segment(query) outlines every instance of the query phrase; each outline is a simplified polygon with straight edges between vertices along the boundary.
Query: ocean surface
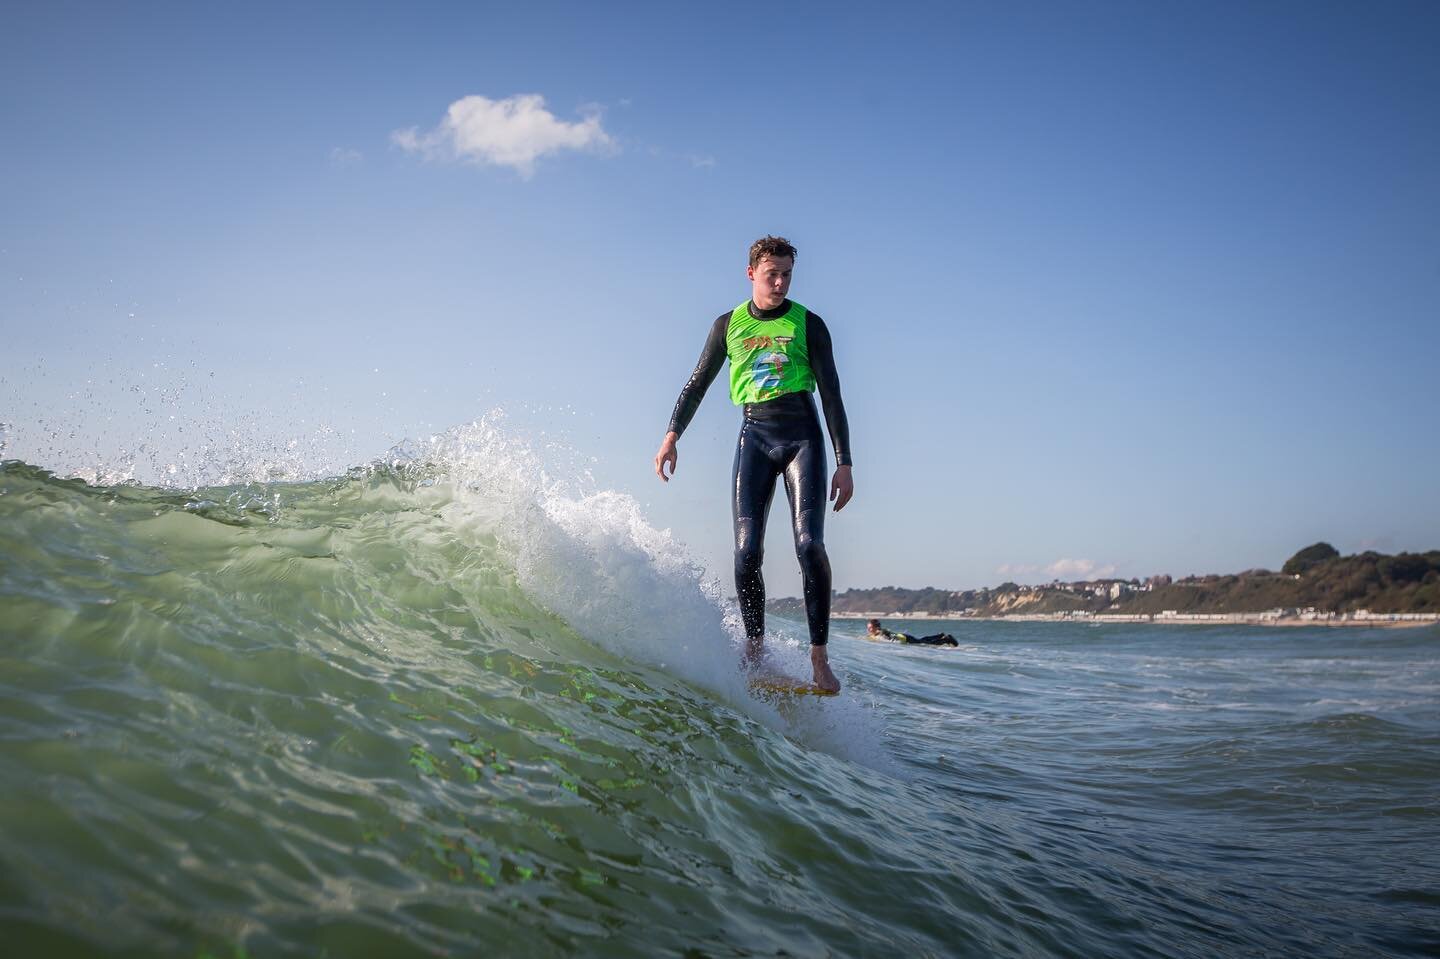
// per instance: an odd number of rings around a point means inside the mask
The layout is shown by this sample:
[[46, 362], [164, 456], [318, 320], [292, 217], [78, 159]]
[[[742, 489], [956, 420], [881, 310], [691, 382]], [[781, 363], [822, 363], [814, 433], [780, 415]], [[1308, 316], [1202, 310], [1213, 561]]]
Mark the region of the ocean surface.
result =
[[[835, 699], [755, 700], [737, 669], [738, 629], [727, 586], [706, 580], [679, 542], [649, 526], [632, 498], [558, 481], [523, 443], [481, 425], [334, 478], [254, 479], [195, 489], [65, 480], [13, 459], [0, 467], [0, 946], [6, 957], [573, 956], [1437, 956], [1440, 942], [1440, 631], [953, 622], [959, 649], [908, 648], [863, 642], [859, 621], [835, 621], [831, 654], [846, 691]], [[776, 619], [769, 643], [782, 666], [803, 675], [802, 624]]]

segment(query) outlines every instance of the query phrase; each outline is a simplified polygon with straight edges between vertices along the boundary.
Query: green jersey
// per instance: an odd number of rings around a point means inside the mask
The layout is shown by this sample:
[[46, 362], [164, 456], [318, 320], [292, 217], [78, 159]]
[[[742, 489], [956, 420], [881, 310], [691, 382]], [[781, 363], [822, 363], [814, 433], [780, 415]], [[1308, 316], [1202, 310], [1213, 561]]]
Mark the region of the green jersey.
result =
[[810, 361], [806, 335], [807, 309], [793, 300], [786, 313], [776, 319], [758, 319], [751, 314], [748, 301], [734, 309], [730, 317], [726, 338], [726, 351], [730, 366], [730, 392], [732, 401], [737, 405], [765, 402], [786, 393], [814, 391], [816, 383]]

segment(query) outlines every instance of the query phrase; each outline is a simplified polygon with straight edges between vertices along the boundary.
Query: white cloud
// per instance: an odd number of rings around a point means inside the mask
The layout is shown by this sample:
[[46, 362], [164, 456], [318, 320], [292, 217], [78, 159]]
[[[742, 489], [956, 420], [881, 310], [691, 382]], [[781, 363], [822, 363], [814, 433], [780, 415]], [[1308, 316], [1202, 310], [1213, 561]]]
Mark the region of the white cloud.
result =
[[404, 150], [435, 158], [511, 167], [527, 179], [534, 174], [535, 160], [565, 150], [594, 150], [614, 148], [614, 140], [602, 129], [598, 111], [593, 110], [580, 122], [567, 122], [556, 117], [545, 108], [544, 98], [537, 94], [522, 94], [496, 101], [476, 94], [451, 103], [440, 125], [423, 134], [412, 128], [393, 132], [391, 140]]
[[361, 153], [353, 149], [340, 147], [337, 146], [331, 150], [329, 159], [332, 165], [338, 167], [346, 167], [358, 164], [364, 160]]
[[1062, 558], [1046, 566], [1031, 564], [1004, 564], [996, 568], [997, 574], [1008, 579], [1015, 579], [1042, 574], [1047, 580], [1059, 580], [1067, 582], [1109, 578], [1114, 576], [1117, 568], [1112, 564], [1100, 564], [1090, 559], [1078, 559]]
[[1113, 564], [1102, 565], [1088, 559], [1075, 559], [1061, 558], [1047, 567], [1044, 571], [1053, 578], [1068, 581], [1107, 578], [1114, 575], [1116, 568]]
[[713, 156], [692, 154], [687, 156], [693, 168], [710, 168], [715, 166], [717, 161]]

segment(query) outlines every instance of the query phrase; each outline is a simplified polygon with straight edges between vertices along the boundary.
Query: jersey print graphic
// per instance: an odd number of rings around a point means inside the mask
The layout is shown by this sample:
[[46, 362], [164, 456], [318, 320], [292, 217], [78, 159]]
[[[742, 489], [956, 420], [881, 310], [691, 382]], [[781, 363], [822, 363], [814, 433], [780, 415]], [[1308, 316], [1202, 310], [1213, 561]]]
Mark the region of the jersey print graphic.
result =
[[786, 353], [775, 351], [761, 353], [752, 364], [752, 374], [756, 386], [762, 390], [773, 390], [779, 387], [782, 382], [784, 367], [790, 361]]

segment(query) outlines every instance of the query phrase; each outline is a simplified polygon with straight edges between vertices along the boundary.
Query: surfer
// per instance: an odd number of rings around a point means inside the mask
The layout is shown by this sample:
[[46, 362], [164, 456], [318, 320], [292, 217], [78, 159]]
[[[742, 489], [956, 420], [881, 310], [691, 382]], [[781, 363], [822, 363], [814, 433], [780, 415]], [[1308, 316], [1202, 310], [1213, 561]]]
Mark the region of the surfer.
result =
[[915, 637], [905, 633], [887, 629], [881, 626], [878, 620], [870, 619], [867, 624], [867, 637], [873, 640], [895, 642], [903, 644], [908, 644], [942, 646], [958, 646], [958, 641], [950, 634], [944, 632], [920, 637]]
[[838, 513], [854, 495], [848, 429], [828, 329], [820, 316], [787, 298], [797, 250], [786, 239], [767, 235], [750, 246], [747, 276], [752, 285], [751, 299], [715, 319], [695, 368], [680, 393], [654, 464], [657, 475], [667, 483], [677, 466], [677, 443], [727, 358], [730, 365], [730, 396], [743, 412], [732, 473], [735, 581], [747, 642], [745, 658], [749, 666], [759, 665], [763, 652], [765, 589], [761, 572], [765, 527], [777, 480], [782, 478], [790, 507], [795, 549], [802, 573], [814, 684], [824, 691], [837, 692], [841, 687], [829, 664], [827, 650], [831, 592], [831, 571], [823, 540], [826, 494], [826, 464], [823, 438], [812, 392], [818, 388], [837, 468], [829, 484], [829, 497]]

